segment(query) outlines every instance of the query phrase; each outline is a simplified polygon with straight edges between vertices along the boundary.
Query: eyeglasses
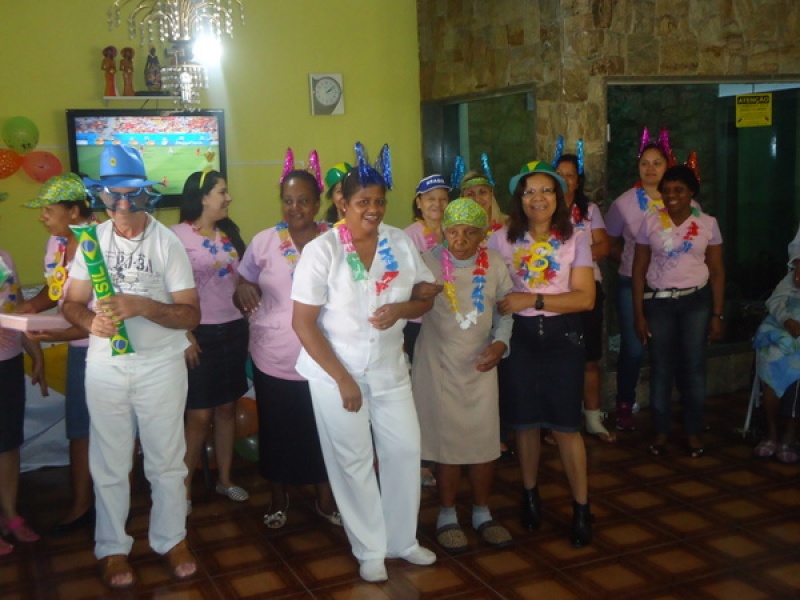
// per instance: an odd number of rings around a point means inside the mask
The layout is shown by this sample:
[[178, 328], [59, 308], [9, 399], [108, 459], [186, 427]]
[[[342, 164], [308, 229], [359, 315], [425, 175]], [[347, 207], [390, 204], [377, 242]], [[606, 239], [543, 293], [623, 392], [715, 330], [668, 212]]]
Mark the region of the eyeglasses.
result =
[[119, 202], [123, 199], [129, 200], [129, 212], [137, 212], [143, 210], [148, 212], [152, 212], [154, 208], [154, 204], [161, 198], [161, 194], [156, 193], [144, 187], [136, 189], [130, 192], [124, 193], [113, 191], [106, 187], [100, 188], [92, 188], [92, 193], [101, 200], [105, 208], [113, 212], [117, 210]]
[[530, 188], [523, 191], [522, 194], [523, 197], [533, 197], [540, 194], [543, 195], [551, 195], [556, 193], [555, 188], [551, 187], [543, 187], [538, 189], [534, 188]]

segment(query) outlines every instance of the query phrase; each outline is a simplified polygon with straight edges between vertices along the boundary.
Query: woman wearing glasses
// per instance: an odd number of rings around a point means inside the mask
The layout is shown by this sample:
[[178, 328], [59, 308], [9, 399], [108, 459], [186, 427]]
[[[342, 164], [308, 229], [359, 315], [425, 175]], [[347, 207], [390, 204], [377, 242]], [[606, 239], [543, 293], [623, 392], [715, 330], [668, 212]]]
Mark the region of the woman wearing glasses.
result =
[[208, 169], [189, 176], [184, 185], [180, 211], [180, 224], [172, 227], [186, 249], [191, 263], [201, 310], [201, 323], [195, 330], [186, 334], [191, 344], [185, 351], [189, 380], [185, 423], [187, 479], [187, 500], [190, 506], [192, 476], [198, 464], [205, 439], [212, 421], [218, 474], [216, 492], [235, 501], [244, 501], [249, 497], [246, 491], [232, 482], [231, 475], [235, 428], [236, 402], [248, 389], [245, 368], [247, 353], [247, 323], [232, 301], [237, 282], [237, 268], [245, 247], [237, 226], [227, 215], [232, 200], [227, 183], [221, 173]]
[[580, 312], [591, 309], [596, 298], [589, 235], [584, 229], [573, 228], [565, 198], [567, 184], [548, 164], [536, 161], [526, 164], [510, 183], [511, 199], [509, 224], [489, 239], [488, 246], [501, 253], [509, 270], [513, 285], [512, 292], [497, 303], [502, 314], [515, 313], [509, 357], [500, 363], [499, 374], [502, 419], [514, 427], [523, 482], [522, 525], [531, 531], [541, 524], [540, 503], [537, 485], [541, 448], [540, 428], [549, 428], [554, 435], [573, 496], [573, 519], [569, 539], [576, 548], [591, 542], [591, 518], [588, 500], [586, 454], [580, 431], [585, 354]]

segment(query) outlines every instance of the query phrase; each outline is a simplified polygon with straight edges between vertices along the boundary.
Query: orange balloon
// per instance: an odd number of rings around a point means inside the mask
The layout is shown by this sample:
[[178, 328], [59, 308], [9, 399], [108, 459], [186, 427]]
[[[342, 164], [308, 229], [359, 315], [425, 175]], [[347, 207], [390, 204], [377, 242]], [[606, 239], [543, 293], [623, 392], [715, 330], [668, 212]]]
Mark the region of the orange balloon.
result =
[[235, 425], [235, 435], [236, 439], [248, 438], [258, 433], [258, 416], [256, 402], [253, 398], [247, 397], [242, 397], [237, 401]]
[[0, 180], [8, 177], [15, 173], [20, 168], [24, 158], [12, 150], [6, 149], [0, 149]]
[[39, 183], [44, 183], [51, 177], [62, 173], [62, 165], [58, 158], [49, 152], [39, 151], [29, 152], [23, 159], [22, 167], [29, 176]]

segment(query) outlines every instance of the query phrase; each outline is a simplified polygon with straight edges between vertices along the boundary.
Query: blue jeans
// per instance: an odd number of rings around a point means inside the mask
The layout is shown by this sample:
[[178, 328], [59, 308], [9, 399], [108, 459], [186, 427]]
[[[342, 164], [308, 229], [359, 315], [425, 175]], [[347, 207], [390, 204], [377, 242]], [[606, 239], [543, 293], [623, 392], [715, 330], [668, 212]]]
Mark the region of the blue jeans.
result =
[[703, 430], [706, 386], [706, 356], [708, 325], [711, 313], [711, 288], [707, 286], [697, 292], [675, 299], [652, 299], [644, 301], [644, 309], [651, 335], [648, 345], [651, 359], [650, 402], [655, 432], [659, 434], [668, 433], [671, 425], [671, 389], [676, 376], [684, 413], [684, 429], [686, 435], [699, 435]]
[[620, 335], [620, 348], [618, 357], [616, 381], [617, 385], [617, 406], [624, 404], [632, 405], [635, 401], [636, 392], [642, 360], [644, 355], [644, 347], [636, 334], [634, 326], [631, 277], [619, 275], [617, 285], [617, 306]]

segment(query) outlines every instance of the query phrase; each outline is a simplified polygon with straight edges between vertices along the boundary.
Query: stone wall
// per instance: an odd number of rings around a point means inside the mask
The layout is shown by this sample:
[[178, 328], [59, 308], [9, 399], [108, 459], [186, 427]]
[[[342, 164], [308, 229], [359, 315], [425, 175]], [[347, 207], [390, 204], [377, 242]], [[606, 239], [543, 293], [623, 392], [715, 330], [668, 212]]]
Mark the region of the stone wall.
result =
[[538, 157], [549, 158], [558, 135], [564, 135], [571, 144], [580, 137], [585, 140], [588, 191], [601, 193], [605, 183], [606, 83], [610, 80], [635, 82], [669, 78], [686, 80], [800, 78], [800, 1], [787, 0], [417, 0], [422, 101], [501, 91], [511, 85], [536, 84], [537, 116], [536, 151]]

